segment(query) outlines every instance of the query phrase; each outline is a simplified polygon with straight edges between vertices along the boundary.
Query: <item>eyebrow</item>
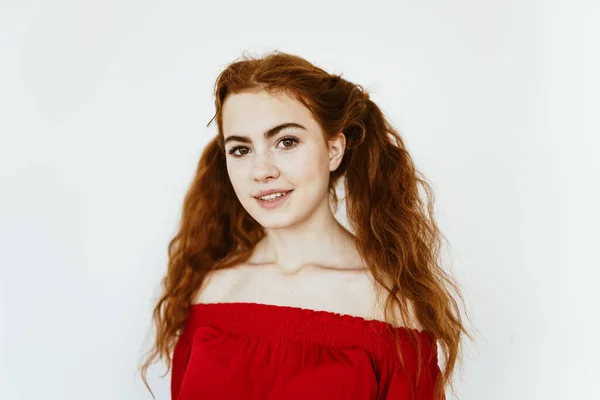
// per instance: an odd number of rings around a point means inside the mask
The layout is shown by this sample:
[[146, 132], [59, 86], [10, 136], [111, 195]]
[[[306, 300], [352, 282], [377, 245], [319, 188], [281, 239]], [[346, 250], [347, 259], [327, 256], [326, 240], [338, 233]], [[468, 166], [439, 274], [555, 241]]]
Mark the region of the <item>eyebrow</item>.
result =
[[[271, 128], [264, 132], [263, 135], [266, 140], [278, 134], [281, 130], [292, 127], [301, 129], [306, 130], [305, 127], [297, 123], [291, 122], [287, 122], [289, 123], [284, 123]], [[224, 140], [224, 145], [230, 141], [237, 141], [243, 143], [252, 143], [252, 141], [249, 137], [245, 136], [235, 135], [231, 135]]]

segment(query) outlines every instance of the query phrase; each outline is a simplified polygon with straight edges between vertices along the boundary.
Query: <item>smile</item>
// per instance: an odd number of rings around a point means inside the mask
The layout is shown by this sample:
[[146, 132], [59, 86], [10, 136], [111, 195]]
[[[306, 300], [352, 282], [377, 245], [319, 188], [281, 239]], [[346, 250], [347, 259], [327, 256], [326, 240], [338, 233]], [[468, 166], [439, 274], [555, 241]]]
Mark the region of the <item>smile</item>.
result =
[[292, 190], [285, 193], [281, 193], [268, 195], [264, 196], [261, 198], [255, 198], [258, 203], [262, 208], [267, 209], [272, 209], [278, 207], [287, 201], [293, 191]]

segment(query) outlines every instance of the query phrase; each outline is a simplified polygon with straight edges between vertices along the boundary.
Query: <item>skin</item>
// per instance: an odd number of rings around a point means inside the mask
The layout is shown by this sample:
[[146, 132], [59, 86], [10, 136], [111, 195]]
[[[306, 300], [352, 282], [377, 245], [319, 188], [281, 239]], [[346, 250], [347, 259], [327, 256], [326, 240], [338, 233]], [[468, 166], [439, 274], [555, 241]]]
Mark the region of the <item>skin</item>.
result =
[[[267, 235], [256, 247], [250, 263], [258, 265], [272, 265], [286, 275], [295, 275], [307, 268], [357, 269], [362, 267], [352, 234], [337, 221], [328, 202], [329, 173], [338, 167], [343, 157], [346, 141], [343, 133], [339, 133], [330, 140], [325, 140], [321, 128], [308, 109], [294, 98], [282, 94], [274, 95], [262, 91], [233, 94], [227, 97], [223, 106], [223, 124], [228, 174], [238, 199], [250, 215], [265, 228]], [[260, 190], [273, 188], [294, 189], [288, 200], [282, 205], [274, 209], [262, 209], [253, 196]], [[284, 128], [270, 138], [265, 138], [263, 133], [276, 126], [290, 122], [302, 125], [305, 129], [294, 127]], [[234, 136], [246, 137], [248, 142], [237, 141]]]
[[[329, 204], [328, 185], [330, 172], [338, 168], [344, 154], [346, 139], [342, 132], [329, 139], [325, 139], [321, 128], [310, 112], [302, 103], [286, 95], [256, 91], [228, 95], [223, 105], [223, 128], [228, 174], [234, 190], [241, 204], [253, 218], [265, 228], [266, 235], [256, 246], [249, 260], [245, 264], [209, 273], [195, 298], [195, 303], [232, 302], [254, 302], [329, 311], [371, 319], [383, 320], [381, 289], [376, 283], [357, 250], [354, 235], [337, 221]], [[260, 189], [280, 188], [293, 191], [285, 203], [274, 209], [263, 209], [254, 197]], [[281, 130], [271, 137], [265, 137], [264, 132], [285, 123], [296, 123], [304, 128], [290, 127]]]

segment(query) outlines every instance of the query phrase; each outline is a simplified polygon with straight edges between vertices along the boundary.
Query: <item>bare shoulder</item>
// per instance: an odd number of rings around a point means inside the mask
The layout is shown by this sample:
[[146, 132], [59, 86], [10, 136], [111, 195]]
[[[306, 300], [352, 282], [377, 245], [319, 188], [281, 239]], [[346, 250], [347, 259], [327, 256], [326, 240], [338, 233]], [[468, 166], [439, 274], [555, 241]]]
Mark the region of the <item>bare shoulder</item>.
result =
[[[252, 265], [241, 264], [233, 267], [209, 272], [195, 296], [192, 303], [215, 303], [236, 301], [275, 304], [322, 310], [376, 320], [385, 321], [384, 309], [387, 293], [374, 279], [368, 269], [334, 269], [310, 268], [297, 276], [289, 277], [283, 275], [275, 268], [265, 268]], [[404, 321], [401, 317], [399, 310], [393, 310], [394, 326], [404, 326], [421, 330], [414, 313], [414, 307], [409, 302], [410, 321]]]
[[[385, 305], [388, 295], [389, 295], [386, 289], [374, 279], [370, 273], [365, 277], [368, 281], [366, 284], [372, 294], [373, 314], [373, 319], [385, 321]], [[393, 302], [390, 310], [392, 318], [395, 320], [392, 324], [397, 327], [405, 327], [413, 329], [422, 330], [423, 328], [419, 321], [418, 321], [416, 309], [412, 301], [406, 299], [408, 310], [408, 320], [403, 318], [398, 307], [393, 307]]]
[[239, 282], [241, 278], [241, 270], [237, 266], [228, 268], [210, 271], [206, 276], [196, 294], [192, 303], [213, 303], [225, 301], [227, 297], [227, 294], [231, 292]]

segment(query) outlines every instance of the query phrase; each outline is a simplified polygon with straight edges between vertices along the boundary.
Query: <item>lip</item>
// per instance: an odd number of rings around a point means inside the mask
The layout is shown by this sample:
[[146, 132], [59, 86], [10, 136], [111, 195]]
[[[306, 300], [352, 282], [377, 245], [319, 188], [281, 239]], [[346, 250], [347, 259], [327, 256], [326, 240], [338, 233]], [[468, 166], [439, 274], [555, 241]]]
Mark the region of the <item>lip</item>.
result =
[[253, 196], [256, 198], [264, 196], [271, 194], [282, 192], [288, 192], [292, 190], [283, 189], [281, 188], [277, 188], [275, 189], [261, 190], [255, 195]]
[[293, 190], [289, 190], [286, 194], [275, 199], [276, 200], [266, 201], [260, 200], [258, 197], [255, 199], [261, 208], [265, 209], [272, 209], [276, 208], [280, 206], [284, 203], [292, 196]]

